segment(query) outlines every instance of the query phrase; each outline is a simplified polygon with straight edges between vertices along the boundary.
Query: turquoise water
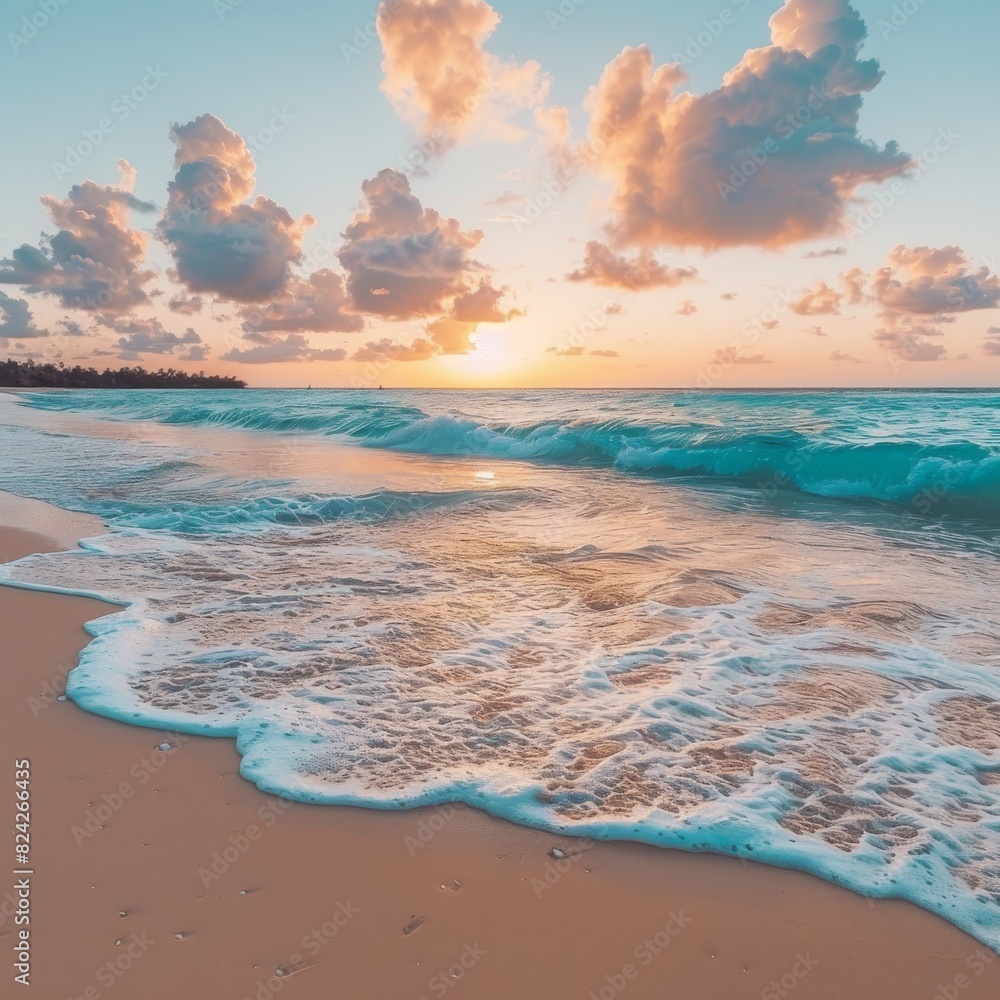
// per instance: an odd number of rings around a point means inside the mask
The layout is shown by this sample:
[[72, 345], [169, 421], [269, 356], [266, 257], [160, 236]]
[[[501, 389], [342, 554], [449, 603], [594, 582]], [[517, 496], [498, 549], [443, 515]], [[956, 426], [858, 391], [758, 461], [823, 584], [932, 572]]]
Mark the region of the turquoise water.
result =
[[1000, 432], [998, 392], [827, 393], [198, 391], [33, 393], [0, 402], [0, 488], [101, 515], [109, 530], [77, 552], [32, 557], [2, 569], [10, 583], [100, 595], [124, 607], [90, 626], [95, 637], [68, 681], [71, 698], [92, 711], [130, 722], [237, 739], [245, 778], [302, 800], [393, 808], [459, 799], [524, 824], [573, 833], [725, 853], [809, 871], [869, 895], [910, 898], [1000, 950]]
[[611, 467], [623, 472], [724, 477], [768, 487], [778, 486], [823, 496], [880, 500], [909, 505], [918, 513], [954, 511], [1000, 518], [1000, 425], [996, 392], [725, 393], [561, 391], [531, 392], [323, 392], [252, 391], [235, 400], [224, 392], [130, 393], [85, 392], [34, 396], [31, 405], [51, 410], [93, 412], [114, 420], [153, 420], [171, 424], [326, 436], [367, 447], [440, 455], [535, 461], [577, 467]]

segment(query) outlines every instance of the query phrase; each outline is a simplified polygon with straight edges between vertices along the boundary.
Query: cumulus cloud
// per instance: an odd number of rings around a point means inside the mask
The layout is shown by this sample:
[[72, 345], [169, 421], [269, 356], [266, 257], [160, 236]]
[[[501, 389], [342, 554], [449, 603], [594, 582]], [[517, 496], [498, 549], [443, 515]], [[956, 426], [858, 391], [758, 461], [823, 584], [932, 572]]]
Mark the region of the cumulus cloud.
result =
[[28, 291], [55, 297], [64, 308], [123, 313], [149, 300], [144, 286], [154, 277], [154, 271], [143, 268], [149, 236], [129, 225], [132, 211], [152, 211], [155, 206], [134, 197], [135, 171], [125, 160], [118, 163], [121, 178], [118, 184], [102, 186], [89, 179], [73, 187], [65, 200], [45, 195], [41, 200], [58, 229], [54, 235], [44, 236], [41, 246], [22, 245], [13, 251], [11, 257], [0, 260], [0, 284], [20, 284]]
[[499, 309], [498, 302], [508, 289], [493, 287], [487, 269], [469, 255], [484, 239], [482, 230], [463, 230], [457, 219], [444, 217], [435, 210], [424, 207], [411, 190], [407, 176], [393, 169], [385, 169], [362, 184], [364, 203], [347, 227], [338, 257], [347, 275], [347, 290], [353, 309], [359, 312], [394, 320], [421, 318], [431, 321], [443, 318], [466, 323], [503, 322], [517, 314]]
[[987, 339], [982, 346], [982, 351], [985, 355], [993, 357], [1000, 357], [1000, 327], [990, 327], [987, 332]]
[[431, 342], [437, 346], [441, 353], [453, 355], [462, 355], [470, 353], [475, 347], [470, 337], [476, 332], [478, 324], [465, 323], [446, 318], [441, 318], [430, 323], [426, 326], [426, 331]]
[[864, 362], [860, 359], [844, 352], [838, 350], [831, 352], [827, 359], [835, 363], [854, 363], [863, 364]]
[[81, 325], [77, 322], [66, 318], [59, 320], [57, 325], [61, 327], [65, 336], [74, 338], [79, 337], [83, 337], [88, 335]]
[[799, 299], [789, 303], [789, 308], [798, 315], [809, 316], [839, 314], [842, 295], [821, 279], [812, 289], [804, 289]]
[[596, 357], [607, 358], [616, 358], [620, 357], [620, 352], [613, 350], [591, 350], [589, 354]]
[[827, 337], [828, 335], [820, 325], [814, 325], [803, 329], [803, 332], [807, 333], [813, 336], [820, 337]]
[[266, 364], [325, 361], [335, 362], [345, 360], [348, 351], [341, 349], [314, 349], [301, 333], [293, 333], [261, 332], [243, 337], [244, 342], [248, 342], [252, 345], [248, 347], [234, 347], [220, 357], [222, 361], [247, 364]]
[[710, 249], [742, 245], [778, 247], [843, 231], [846, 210], [861, 185], [901, 175], [912, 162], [892, 141], [882, 148], [862, 138], [858, 125], [864, 97], [883, 77], [875, 60], [861, 61], [858, 53], [868, 31], [859, 14], [846, 0], [789, 0], [770, 20], [772, 45], [748, 51], [715, 91], [698, 96], [679, 90], [688, 78], [679, 63], [655, 67], [648, 47], [626, 48], [608, 65], [587, 99], [596, 168], [614, 182], [608, 231], [614, 246], [697, 246]]
[[113, 330], [123, 335], [114, 346], [115, 353], [121, 360], [134, 360], [143, 355], [174, 355], [180, 350], [182, 360], [201, 360], [204, 356], [204, 344], [198, 333], [189, 327], [181, 335], [166, 330], [157, 318], [140, 318], [133, 316], [116, 317], [105, 317], [103, 322]]
[[872, 281], [873, 290], [881, 309], [890, 312], [925, 316], [997, 308], [1000, 303], [1000, 278], [984, 266], [975, 268], [965, 253], [957, 246], [938, 248], [923, 246], [914, 248], [898, 245], [889, 253], [887, 265], [875, 272]]
[[938, 248], [898, 245], [888, 255], [887, 264], [871, 276], [871, 290], [884, 326], [875, 335], [875, 340], [897, 358], [915, 361], [936, 361], [947, 357], [947, 348], [928, 339], [943, 336], [942, 325], [952, 322], [961, 313], [1000, 307], [1000, 277], [985, 266], [976, 267], [960, 247], [950, 246]]
[[450, 315], [431, 322], [426, 327], [427, 336], [444, 354], [468, 354], [476, 347], [472, 336], [477, 332], [479, 324], [484, 322], [501, 323], [506, 322], [523, 314], [518, 309], [502, 309], [500, 302], [508, 290], [505, 286], [499, 289], [493, 287], [488, 279], [480, 279], [479, 286], [456, 297], [452, 304]]
[[240, 309], [244, 330], [303, 332], [355, 332], [364, 328], [364, 319], [350, 310], [342, 275], [323, 267], [305, 278], [294, 276], [287, 282], [285, 291], [259, 306], [247, 306]]
[[851, 305], [857, 305], [869, 301], [870, 297], [867, 288], [868, 277], [860, 267], [855, 267], [840, 274], [840, 280], [845, 285], [847, 302]]
[[376, 342], [368, 342], [364, 347], [359, 349], [352, 355], [351, 360], [359, 362], [412, 361], [424, 361], [429, 359], [439, 352], [436, 345], [423, 338], [418, 338], [408, 344], [394, 342], [389, 338], [384, 338]]
[[0, 339], [33, 339], [50, 336], [49, 330], [36, 327], [28, 302], [24, 300], [13, 298], [0, 291]]
[[210, 293], [224, 299], [247, 303], [259, 302], [284, 291], [291, 276], [290, 266], [302, 260], [301, 242], [305, 229], [315, 221], [308, 214], [297, 220], [273, 201], [260, 195], [250, 202], [255, 186], [255, 162], [244, 140], [214, 115], [204, 114], [189, 123], [173, 125], [170, 136], [177, 148], [174, 160], [176, 175], [169, 185], [167, 206], [157, 229], [172, 255], [177, 280], [193, 293]]
[[829, 257], [846, 255], [847, 251], [847, 247], [839, 246], [839, 247], [810, 251], [802, 255], [804, 259], [824, 259]]
[[505, 285], [499, 289], [493, 287], [489, 278], [480, 278], [478, 285], [456, 296], [452, 304], [450, 315], [452, 319], [465, 323], [476, 324], [485, 322], [502, 323], [521, 315], [520, 310], [514, 309], [504, 310], [499, 303], [509, 290]]
[[884, 328], [877, 331], [874, 336], [875, 341], [891, 354], [901, 360], [919, 362], [933, 362], [947, 358], [947, 348], [940, 344], [931, 343], [925, 337], [938, 335], [941, 331], [918, 326], [912, 327], [899, 323], [896, 328]]
[[204, 304], [204, 299], [200, 296], [189, 296], [182, 294], [177, 294], [170, 298], [168, 302], [168, 308], [173, 312], [186, 316], [194, 315], [201, 312]]
[[473, 129], [480, 129], [490, 138], [519, 139], [524, 133], [506, 121], [514, 111], [537, 106], [544, 100], [550, 83], [536, 62], [505, 62], [486, 50], [486, 44], [502, 18], [485, 0], [384, 0], [379, 6], [376, 25], [383, 52], [383, 89], [402, 118], [416, 125], [425, 139], [431, 139], [438, 154], [444, 152]]
[[573, 282], [590, 282], [598, 285], [634, 291], [663, 287], [673, 287], [696, 278], [698, 271], [694, 268], [672, 268], [659, 262], [651, 250], [642, 250], [632, 259], [616, 253], [607, 245], [599, 241], [587, 241], [582, 266], [566, 275], [566, 280]]
[[714, 355], [714, 362], [724, 367], [732, 365], [745, 365], [768, 364], [773, 363], [763, 354], [744, 354], [742, 349], [737, 347], [718, 348]]
[[688, 316], [697, 313], [698, 308], [693, 299], [687, 299], [682, 301], [675, 311], [675, 315]]

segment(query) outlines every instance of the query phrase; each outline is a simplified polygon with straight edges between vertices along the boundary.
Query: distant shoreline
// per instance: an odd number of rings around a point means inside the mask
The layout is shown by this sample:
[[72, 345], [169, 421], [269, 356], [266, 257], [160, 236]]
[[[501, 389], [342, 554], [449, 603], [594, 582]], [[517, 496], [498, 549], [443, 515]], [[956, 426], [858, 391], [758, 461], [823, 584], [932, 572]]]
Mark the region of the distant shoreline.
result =
[[149, 371], [139, 366], [116, 369], [107, 368], [103, 371], [78, 365], [70, 368], [62, 364], [38, 364], [33, 361], [19, 362], [8, 357], [6, 361], [0, 363], [0, 386], [7, 388], [34, 389], [74, 388], [89, 389], [99, 388], [118, 389], [193, 388], [205, 389], [246, 388], [246, 382], [233, 376], [207, 375], [203, 372], [192, 374], [174, 368]]

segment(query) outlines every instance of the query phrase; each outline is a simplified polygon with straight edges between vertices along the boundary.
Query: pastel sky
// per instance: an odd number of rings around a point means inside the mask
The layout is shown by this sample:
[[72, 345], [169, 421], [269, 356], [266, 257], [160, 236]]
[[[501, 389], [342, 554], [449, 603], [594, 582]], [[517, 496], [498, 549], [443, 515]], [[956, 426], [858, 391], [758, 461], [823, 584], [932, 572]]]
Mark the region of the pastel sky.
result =
[[989, 0], [875, 0], [703, 0], [654, 5], [634, 0], [338, 0], [182, 0], [156, 5], [113, 0], [10, 0], [0, 16], [0, 80], [7, 95], [0, 180], [0, 353], [70, 364], [169, 366], [237, 375], [256, 386], [955, 386], [1000, 384], [1000, 238], [997, 233], [995, 101], [1000, 10]]

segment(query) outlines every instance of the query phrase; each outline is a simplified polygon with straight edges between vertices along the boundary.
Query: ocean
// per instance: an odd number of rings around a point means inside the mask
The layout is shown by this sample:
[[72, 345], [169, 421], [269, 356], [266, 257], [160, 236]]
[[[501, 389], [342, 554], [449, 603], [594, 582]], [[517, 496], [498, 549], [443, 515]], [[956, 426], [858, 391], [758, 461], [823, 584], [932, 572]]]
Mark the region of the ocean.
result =
[[1000, 393], [993, 391], [824, 392], [199, 390], [50, 392], [0, 396], [0, 489], [101, 516], [108, 530], [72, 552], [32, 556], [0, 568], [0, 578], [11, 584], [101, 597], [117, 606], [89, 627], [93, 638], [68, 680], [68, 695], [86, 709], [127, 723], [236, 739], [244, 777], [267, 791], [306, 801], [390, 809], [458, 800], [518, 823], [562, 833], [721, 853], [809, 872], [867, 895], [911, 899], [1000, 951]]

